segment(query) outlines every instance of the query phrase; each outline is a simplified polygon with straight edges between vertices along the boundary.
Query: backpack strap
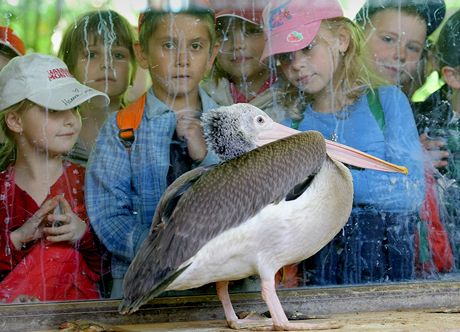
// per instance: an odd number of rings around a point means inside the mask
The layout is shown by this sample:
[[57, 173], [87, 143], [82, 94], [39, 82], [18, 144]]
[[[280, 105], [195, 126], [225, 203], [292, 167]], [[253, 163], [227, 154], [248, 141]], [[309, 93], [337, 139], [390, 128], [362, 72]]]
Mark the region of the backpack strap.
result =
[[145, 104], [146, 100], [146, 94], [142, 96], [134, 102], [118, 112], [116, 116], [116, 121], [119, 128], [119, 133], [118, 135], [121, 141], [125, 148], [130, 149], [135, 139], [135, 132], [139, 126], [142, 119]]
[[378, 91], [374, 91], [369, 89], [367, 92], [367, 98], [370, 109], [379, 127], [382, 131], [384, 131], [385, 125], [385, 119], [383, 110], [379, 97]]

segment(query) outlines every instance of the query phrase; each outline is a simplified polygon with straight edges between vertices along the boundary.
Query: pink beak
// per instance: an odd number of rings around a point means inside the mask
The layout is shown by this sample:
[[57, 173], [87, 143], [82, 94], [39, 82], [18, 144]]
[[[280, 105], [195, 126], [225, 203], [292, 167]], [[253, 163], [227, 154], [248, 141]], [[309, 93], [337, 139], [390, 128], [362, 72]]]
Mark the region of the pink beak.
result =
[[[356, 167], [365, 168], [388, 172], [395, 172], [402, 173], [407, 175], [409, 170], [405, 167], [396, 165], [383, 160], [358, 150], [342, 144], [332, 141], [326, 139], [326, 149], [329, 156], [333, 159]], [[267, 144], [276, 140], [300, 133], [300, 131], [293, 129], [277, 123], [273, 121], [271, 130], [262, 131], [256, 138], [256, 145], [259, 146]]]

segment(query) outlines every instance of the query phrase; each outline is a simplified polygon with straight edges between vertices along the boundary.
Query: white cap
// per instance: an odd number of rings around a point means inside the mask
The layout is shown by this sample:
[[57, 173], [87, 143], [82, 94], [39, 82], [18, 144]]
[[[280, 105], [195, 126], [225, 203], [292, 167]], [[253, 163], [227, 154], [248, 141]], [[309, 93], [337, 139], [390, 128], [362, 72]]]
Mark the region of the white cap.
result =
[[71, 109], [92, 98], [98, 99], [98, 103], [102, 102], [106, 106], [110, 100], [106, 94], [79, 83], [69, 72], [67, 67], [64, 62], [57, 57], [35, 53], [13, 58], [0, 72], [0, 112], [11, 106], [25, 99], [27, 99], [43, 107], [54, 110], [66, 110]]

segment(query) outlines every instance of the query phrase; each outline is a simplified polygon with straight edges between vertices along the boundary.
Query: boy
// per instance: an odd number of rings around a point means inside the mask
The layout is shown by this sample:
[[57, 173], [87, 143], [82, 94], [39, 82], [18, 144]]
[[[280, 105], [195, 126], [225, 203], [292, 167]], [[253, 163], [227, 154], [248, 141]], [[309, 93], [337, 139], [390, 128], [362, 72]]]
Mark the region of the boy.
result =
[[[139, 16], [139, 43], [134, 45], [140, 67], [148, 69], [152, 80], [152, 87], [143, 98], [134, 103], [143, 107], [142, 119], [131, 144], [119, 138], [120, 131], [116, 121], [116, 115], [111, 116], [101, 130], [88, 164], [86, 187], [86, 199], [90, 220], [96, 232], [112, 254], [112, 273], [114, 280], [111, 297], [118, 298], [122, 296], [122, 281], [125, 273], [140, 245], [148, 234], [157, 203], [167, 186], [180, 174], [198, 165], [209, 165], [218, 161], [217, 157], [208, 151], [203, 135], [199, 118], [200, 114], [218, 106], [199, 86], [199, 82], [211, 67], [219, 47], [215, 43], [214, 14], [207, 6], [193, 5], [180, 11], [170, 11], [150, 9]], [[173, 165], [177, 158], [179, 165]]]

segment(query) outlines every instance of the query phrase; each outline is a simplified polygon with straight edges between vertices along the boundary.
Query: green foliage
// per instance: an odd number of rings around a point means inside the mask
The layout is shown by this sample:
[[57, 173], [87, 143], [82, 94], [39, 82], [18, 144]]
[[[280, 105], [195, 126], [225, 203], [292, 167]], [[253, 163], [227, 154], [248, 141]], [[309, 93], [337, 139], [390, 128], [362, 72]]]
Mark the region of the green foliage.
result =
[[[38, 52], [48, 54], [54, 54], [58, 46], [52, 44], [53, 36], [57, 35], [78, 16], [86, 11], [96, 9], [92, 4], [92, 1], [85, 0], [77, 1], [53, 0], [0, 0], [0, 25], [10, 26], [24, 41], [28, 52]], [[108, 5], [109, 0], [103, 5]], [[97, 2], [101, 4], [102, 0]]]

